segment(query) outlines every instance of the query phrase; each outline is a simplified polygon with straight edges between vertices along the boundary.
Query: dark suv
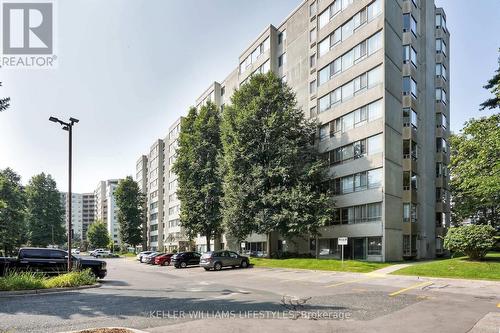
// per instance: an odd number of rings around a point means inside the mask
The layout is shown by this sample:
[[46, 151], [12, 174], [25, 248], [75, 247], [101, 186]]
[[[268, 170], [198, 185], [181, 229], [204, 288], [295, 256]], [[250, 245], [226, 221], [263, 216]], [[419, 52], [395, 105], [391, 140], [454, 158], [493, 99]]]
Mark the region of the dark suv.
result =
[[220, 270], [224, 267], [230, 266], [234, 268], [234, 267], [238, 266], [242, 268], [247, 268], [249, 265], [249, 258], [238, 254], [236, 252], [228, 251], [222, 250], [224, 251], [216, 251], [208, 252], [204, 253], [201, 258], [200, 265], [202, 267], [207, 271], [213, 268], [215, 270]]
[[171, 257], [173, 258], [171, 260], [175, 268], [184, 268], [191, 265], [199, 265], [200, 261], [201, 254], [196, 252], [181, 252]]

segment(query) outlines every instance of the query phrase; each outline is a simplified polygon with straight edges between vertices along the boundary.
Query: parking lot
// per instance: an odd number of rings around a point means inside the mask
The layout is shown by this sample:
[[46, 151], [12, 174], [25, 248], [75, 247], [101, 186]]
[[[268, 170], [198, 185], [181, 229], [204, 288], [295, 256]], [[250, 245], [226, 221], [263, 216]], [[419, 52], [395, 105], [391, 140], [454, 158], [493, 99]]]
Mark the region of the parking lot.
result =
[[199, 267], [177, 269], [171, 266], [156, 266], [141, 264], [134, 259], [108, 259], [108, 276], [103, 280], [100, 288], [33, 296], [0, 296], [0, 331], [60, 332], [92, 327], [115, 326], [126, 326], [153, 332], [175, 332], [202, 329], [207, 332], [259, 330], [263, 332], [281, 330], [304, 332], [313, 331], [372, 332], [498, 332], [500, 311], [500, 282], [474, 281], [394, 276], [376, 272], [364, 274], [266, 268], [226, 269], [208, 272]]

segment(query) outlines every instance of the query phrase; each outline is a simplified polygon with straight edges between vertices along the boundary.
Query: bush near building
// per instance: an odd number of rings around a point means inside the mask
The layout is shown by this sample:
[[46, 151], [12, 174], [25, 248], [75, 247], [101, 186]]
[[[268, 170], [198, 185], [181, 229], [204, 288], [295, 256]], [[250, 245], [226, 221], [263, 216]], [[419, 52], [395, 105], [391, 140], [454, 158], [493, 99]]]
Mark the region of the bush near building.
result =
[[445, 235], [444, 244], [445, 248], [453, 252], [457, 252], [465, 254], [472, 260], [482, 260], [485, 256], [493, 247], [495, 243], [494, 236], [495, 238], [495, 229], [489, 225], [469, 225], [467, 226], [453, 227], [449, 229], [446, 236]]

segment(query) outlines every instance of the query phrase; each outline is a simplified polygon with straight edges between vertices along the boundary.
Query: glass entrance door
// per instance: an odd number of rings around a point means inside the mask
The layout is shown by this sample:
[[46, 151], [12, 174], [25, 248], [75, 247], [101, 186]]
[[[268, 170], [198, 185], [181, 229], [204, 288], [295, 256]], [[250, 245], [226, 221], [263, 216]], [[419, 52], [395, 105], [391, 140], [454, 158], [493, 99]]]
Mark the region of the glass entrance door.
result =
[[366, 249], [365, 238], [355, 238], [353, 244], [353, 252], [354, 259], [366, 259], [365, 250]]

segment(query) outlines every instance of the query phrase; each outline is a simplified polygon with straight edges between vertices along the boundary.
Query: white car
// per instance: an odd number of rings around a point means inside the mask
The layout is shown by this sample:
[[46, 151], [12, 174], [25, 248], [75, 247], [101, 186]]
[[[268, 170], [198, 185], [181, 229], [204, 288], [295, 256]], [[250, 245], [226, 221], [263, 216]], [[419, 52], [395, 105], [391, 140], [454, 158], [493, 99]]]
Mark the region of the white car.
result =
[[154, 252], [152, 251], [142, 251], [144, 252], [140, 252], [137, 256], [136, 259], [142, 263], [146, 256], [147, 256]]
[[101, 257], [105, 257], [110, 256], [111, 252], [103, 249], [97, 249], [93, 251], [89, 254], [96, 258]]
[[72, 249], [71, 252], [73, 254], [80, 254], [80, 250], [78, 249]]

